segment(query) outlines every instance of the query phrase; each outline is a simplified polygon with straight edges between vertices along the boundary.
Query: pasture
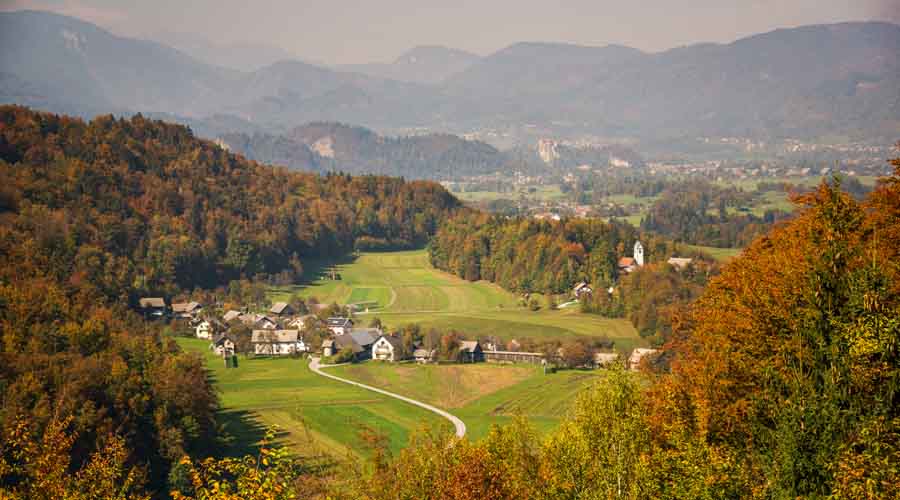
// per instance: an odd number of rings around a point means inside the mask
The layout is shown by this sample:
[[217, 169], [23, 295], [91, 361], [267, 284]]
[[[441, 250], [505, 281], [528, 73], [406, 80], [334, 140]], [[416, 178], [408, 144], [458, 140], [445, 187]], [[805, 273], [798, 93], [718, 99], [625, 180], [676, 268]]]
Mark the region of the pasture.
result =
[[336, 375], [403, 394], [448, 410], [463, 420], [467, 425], [469, 438], [475, 440], [482, 438], [488, 433], [491, 425], [508, 423], [516, 415], [525, 416], [541, 433], [555, 428], [571, 406], [579, 393], [602, 376], [603, 371], [566, 371], [544, 374], [542, 368], [530, 365], [497, 365], [493, 364], [437, 365], [393, 364], [370, 361], [356, 365], [347, 365], [327, 369]]
[[386, 436], [391, 451], [395, 453], [407, 444], [411, 433], [425, 426], [439, 426], [452, 433], [449, 423], [432, 413], [394, 399], [324, 378], [309, 371], [306, 359], [240, 357], [238, 367], [226, 369], [222, 360], [209, 350], [209, 340], [178, 338], [178, 343], [185, 351], [198, 353], [204, 357], [219, 394], [221, 406], [221, 420], [225, 422], [227, 432], [234, 437], [233, 454], [243, 454], [252, 451], [262, 437], [265, 428], [276, 424], [280, 428], [279, 440], [303, 457], [340, 456], [352, 455], [363, 457], [366, 453], [360, 434], [367, 427]]
[[270, 300], [287, 300], [293, 293], [303, 297], [315, 297], [323, 303], [351, 304], [365, 302], [364, 311], [357, 315], [358, 322], [366, 323], [376, 316], [390, 329], [413, 323], [441, 330], [454, 329], [473, 337], [495, 336], [502, 339], [525, 338], [545, 339], [552, 338], [564, 339], [584, 336], [606, 338], [615, 341], [617, 349], [626, 350], [644, 345], [629, 321], [579, 313], [577, 308], [554, 311], [549, 310], [531, 311], [520, 306], [518, 297], [489, 282], [469, 282], [431, 267], [425, 250], [363, 253], [351, 262], [335, 265], [335, 271], [340, 279], [332, 280], [329, 272], [317, 272], [306, 285], [272, 288]]
[[687, 248], [692, 250], [701, 251], [708, 254], [718, 261], [725, 262], [737, 256], [742, 252], [742, 248], [724, 248], [696, 245], [683, 245]]

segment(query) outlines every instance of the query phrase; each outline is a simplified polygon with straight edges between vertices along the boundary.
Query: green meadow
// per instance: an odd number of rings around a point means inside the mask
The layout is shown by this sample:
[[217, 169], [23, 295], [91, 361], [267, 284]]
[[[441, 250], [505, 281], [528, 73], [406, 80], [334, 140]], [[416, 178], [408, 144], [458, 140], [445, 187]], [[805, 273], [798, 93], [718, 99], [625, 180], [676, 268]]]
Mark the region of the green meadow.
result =
[[376, 316], [390, 329], [413, 323], [442, 330], [454, 329], [474, 337], [494, 336], [504, 339], [519, 339], [528, 337], [538, 339], [584, 337], [604, 337], [614, 341], [618, 349], [627, 350], [644, 344], [629, 321], [621, 319], [612, 319], [580, 313], [577, 309], [531, 311], [521, 307], [517, 296], [489, 282], [469, 282], [431, 267], [425, 250], [363, 253], [350, 262], [334, 265], [334, 271], [339, 279], [331, 280], [331, 274], [319, 266], [307, 284], [273, 288], [269, 296], [273, 300], [284, 300], [295, 294], [304, 297], [314, 297], [322, 303], [361, 304], [362, 311], [357, 317], [358, 322], [366, 323]]
[[[270, 289], [270, 300], [286, 300], [292, 296], [315, 297], [322, 303], [357, 304], [365, 311], [356, 315], [357, 324], [366, 324], [376, 316], [390, 329], [413, 323], [443, 331], [454, 329], [472, 337], [494, 336], [505, 339], [570, 339], [576, 337], [599, 337], [614, 340], [616, 348], [625, 351], [645, 344], [628, 321], [579, 313], [578, 308], [531, 311], [519, 305], [518, 297], [489, 282], [469, 282], [430, 267], [425, 250], [363, 253], [344, 263], [309, 263], [307, 283]], [[240, 453], [260, 440], [264, 429], [275, 424], [282, 430], [279, 438], [303, 456], [366, 455], [360, 433], [367, 428], [385, 435], [394, 453], [407, 443], [411, 433], [426, 426], [444, 426], [451, 433], [450, 424], [435, 414], [402, 402], [315, 375], [308, 368], [305, 360], [241, 357], [238, 369], [225, 369], [221, 360], [210, 353], [207, 340], [177, 339], [182, 348], [204, 355], [221, 396], [222, 415]], [[331, 369], [353, 378], [446, 408], [466, 421], [472, 439], [484, 436], [492, 423], [504, 423], [517, 414], [527, 415], [541, 430], [554, 427], [576, 393], [597, 375], [592, 372], [564, 372], [546, 375], [537, 366], [447, 365], [421, 367], [410, 364], [384, 366], [372, 362]]]
[[693, 245], [683, 245], [683, 246], [692, 250], [701, 251], [708, 254], [718, 261], [725, 262], [737, 256], [742, 252], [742, 248], [722, 248], [709, 246]]
[[392, 453], [406, 445], [411, 433], [424, 427], [439, 426], [452, 433], [450, 423], [430, 412], [397, 400], [319, 376], [308, 370], [307, 359], [240, 357], [237, 368], [225, 368], [223, 361], [209, 350], [209, 340], [178, 338], [178, 343], [185, 351], [198, 353], [204, 357], [219, 394], [221, 406], [221, 420], [225, 422], [225, 429], [233, 438], [232, 454], [245, 454], [260, 442], [266, 428], [277, 425], [279, 440], [303, 457], [342, 456], [365, 456], [366, 452], [361, 436], [362, 431], [370, 429], [386, 436]]
[[439, 365], [392, 364], [371, 361], [359, 364], [328, 368], [330, 373], [412, 397], [447, 410], [462, 419], [467, 424], [467, 436], [475, 441], [485, 436], [493, 424], [505, 424], [518, 415], [525, 416], [540, 431], [545, 432], [555, 428], [574, 402], [578, 394], [604, 374], [602, 370], [592, 371], [568, 370], [544, 374], [543, 369], [532, 365], [499, 365], [495, 364]]

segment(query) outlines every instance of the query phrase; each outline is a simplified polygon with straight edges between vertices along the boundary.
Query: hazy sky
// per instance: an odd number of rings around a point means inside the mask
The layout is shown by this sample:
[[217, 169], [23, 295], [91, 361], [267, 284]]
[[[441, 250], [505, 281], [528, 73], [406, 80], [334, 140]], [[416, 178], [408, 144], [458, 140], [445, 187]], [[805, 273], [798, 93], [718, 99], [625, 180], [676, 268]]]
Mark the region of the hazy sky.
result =
[[86, 19], [122, 35], [162, 39], [166, 33], [190, 33], [219, 44], [259, 43], [280, 47], [310, 61], [342, 63], [392, 60], [406, 49], [419, 44], [447, 45], [485, 55], [517, 41], [560, 41], [587, 45], [624, 44], [651, 52], [700, 41], [728, 42], [743, 36], [782, 27], [853, 20], [887, 20], [900, 24], [900, 0], [575, 0], [554, 2], [545, 0], [455, 0], [440, 2], [425, 0], [381, 0], [359, 1], [335, 0], [0, 0], [3, 10], [26, 8], [55, 11]]

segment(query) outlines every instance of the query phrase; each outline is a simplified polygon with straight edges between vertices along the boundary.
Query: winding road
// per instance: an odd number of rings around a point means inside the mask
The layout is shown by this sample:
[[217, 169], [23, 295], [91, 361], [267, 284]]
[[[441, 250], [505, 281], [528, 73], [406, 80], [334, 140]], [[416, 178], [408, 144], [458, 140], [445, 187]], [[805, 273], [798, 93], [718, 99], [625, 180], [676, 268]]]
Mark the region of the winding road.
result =
[[437, 407], [390, 392], [323, 372], [321, 368], [329, 366], [339, 366], [337, 365], [319, 365], [320, 358], [314, 356], [309, 363], [309, 368], [318, 375], [374, 392], [401, 400], [405, 402], [422, 408], [437, 414], [453, 423], [455, 429], [455, 433], [458, 438], [464, 437], [466, 430], [466, 425], [461, 419]]

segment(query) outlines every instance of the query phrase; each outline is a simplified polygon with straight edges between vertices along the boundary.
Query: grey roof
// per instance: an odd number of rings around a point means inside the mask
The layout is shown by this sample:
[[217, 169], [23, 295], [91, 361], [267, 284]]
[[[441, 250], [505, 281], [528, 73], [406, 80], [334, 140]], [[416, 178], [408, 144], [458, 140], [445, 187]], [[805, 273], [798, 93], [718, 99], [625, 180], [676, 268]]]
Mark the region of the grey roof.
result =
[[234, 342], [227, 333], [223, 333], [215, 336], [214, 341], [213, 340], [214, 345], [218, 345], [222, 343], [227, 340], [232, 342], [233, 344]]
[[287, 309], [292, 309], [288, 303], [284, 302], [277, 302], [271, 307], [270, 312], [274, 314], [282, 314]]
[[337, 317], [331, 317], [333, 318], [328, 318], [327, 323], [327, 327], [351, 327], [353, 323], [349, 318]]
[[398, 348], [402, 347], [402, 340], [401, 338], [389, 335], [380, 335], [376, 340], [377, 343], [380, 339], [384, 339], [391, 344], [394, 348]]
[[365, 350], [357, 343], [351, 335], [338, 335], [333, 338], [334, 343], [341, 349], [350, 348], [354, 354], [360, 353]]
[[148, 298], [142, 298], [138, 301], [141, 308], [166, 308], [165, 300], [160, 297], [150, 297]]
[[256, 325], [264, 321], [268, 321], [273, 324], [277, 325], [279, 323], [274, 319], [262, 314], [254, 314], [248, 313], [240, 315], [240, 319], [244, 324], [251, 325]]
[[223, 320], [227, 322], [235, 319], [240, 317], [241, 315], [242, 314], [238, 311], [234, 310], [230, 310], [223, 315]]
[[382, 335], [382, 331], [376, 328], [355, 328], [350, 330], [349, 335], [361, 346], [366, 347], [372, 344]]
[[202, 307], [198, 302], [192, 301], [191, 302], [179, 303], [172, 304], [172, 308], [173, 312], [178, 313], [188, 313], [200, 308]]
[[253, 330], [251, 341], [254, 343], [294, 343], [301, 339], [299, 335], [299, 330], [270, 330], [265, 329], [261, 330]]

